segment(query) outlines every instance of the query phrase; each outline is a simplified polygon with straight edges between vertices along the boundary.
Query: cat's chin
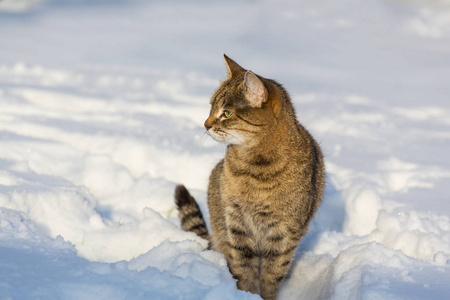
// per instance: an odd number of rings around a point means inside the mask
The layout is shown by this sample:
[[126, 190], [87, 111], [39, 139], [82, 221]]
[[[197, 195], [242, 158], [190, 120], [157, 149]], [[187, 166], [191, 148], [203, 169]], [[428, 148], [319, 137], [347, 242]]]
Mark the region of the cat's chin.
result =
[[232, 135], [228, 134], [229, 133], [221, 132], [217, 133], [212, 131], [213, 130], [208, 130], [207, 132], [209, 136], [210, 136], [216, 141], [222, 144], [229, 145], [242, 145], [244, 141], [244, 137]]

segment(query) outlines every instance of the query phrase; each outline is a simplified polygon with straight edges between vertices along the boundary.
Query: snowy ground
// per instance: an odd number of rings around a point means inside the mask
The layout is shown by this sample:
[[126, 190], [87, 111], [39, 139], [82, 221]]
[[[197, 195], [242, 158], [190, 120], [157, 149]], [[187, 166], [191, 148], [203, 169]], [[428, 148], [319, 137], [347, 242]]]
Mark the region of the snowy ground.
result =
[[175, 183], [183, 183], [192, 190], [207, 215], [205, 191], [210, 170], [223, 155], [224, 148], [205, 136], [202, 125], [209, 112], [209, 97], [225, 74], [223, 52], [260, 75], [281, 81], [291, 94], [300, 120], [314, 134], [326, 154], [327, 188], [324, 202], [299, 249], [289, 277], [280, 290], [279, 299], [450, 299], [450, 1], [344, 0], [338, 4], [333, 0], [192, 2], [72, 0], [46, 1], [0, 1], [0, 299], [259, 299], [254, 295], [237, 290], [222, 255], [204, 249], [206, 241], [180, 230], [172, 197]]

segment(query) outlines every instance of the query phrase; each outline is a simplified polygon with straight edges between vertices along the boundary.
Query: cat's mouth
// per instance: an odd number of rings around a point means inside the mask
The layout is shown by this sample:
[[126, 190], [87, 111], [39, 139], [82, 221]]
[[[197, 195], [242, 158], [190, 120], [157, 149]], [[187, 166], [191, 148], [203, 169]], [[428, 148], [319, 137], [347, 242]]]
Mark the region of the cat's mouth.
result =
[[243, 144], [244, 140], [244, 137], [238, 134], [224, 131], [222, 129], [216, 128], [210, 128], [207, 132], [209, 136], [210, 136], [216, 141], [220, 143], [227, 144], [234, 144], [239, 145]]
[[208, 130], [207, 131], [208, 135], [209, 135], [215, 140], [218, 142], [222, 143], [226, 143], [226, 141], [229, 137], [230, 135], [226, 132], [220, 129], [216, 128], [212, 128]]

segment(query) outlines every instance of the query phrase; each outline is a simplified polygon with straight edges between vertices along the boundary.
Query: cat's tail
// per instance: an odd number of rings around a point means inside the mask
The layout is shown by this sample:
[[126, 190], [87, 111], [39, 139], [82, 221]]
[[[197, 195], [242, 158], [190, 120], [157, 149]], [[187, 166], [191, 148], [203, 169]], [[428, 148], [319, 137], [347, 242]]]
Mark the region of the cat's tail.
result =
[[175, 201], [177, 208], [179, 212], [179, 217], [181, 222], [181, 226], [184, 231], [190, 231], [195, 233], [199, 236], [209, 241], [210, 239], [205, 221], [202, 213], [195, 199], [191, 196], [187, 189], [182, 185], [178, 185], [175, 190]]

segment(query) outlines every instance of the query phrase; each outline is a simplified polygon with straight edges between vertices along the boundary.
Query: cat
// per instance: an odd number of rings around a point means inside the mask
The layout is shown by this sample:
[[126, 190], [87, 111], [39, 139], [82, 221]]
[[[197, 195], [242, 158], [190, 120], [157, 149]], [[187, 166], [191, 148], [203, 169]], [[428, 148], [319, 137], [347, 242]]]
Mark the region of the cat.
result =
[[297, 121], [292, 103], [288, 94], [280, 84], [273, 80], [264, 78], [243, 68], [231, 59], [224, 55], [229, 74], [212, 96], [210, 114], [204, 124], [208, 134], [217, 141], [227, 145], [225, 157], [215, 167], [210, 175], [208, 191], [208, 205], [210, 214], [212, 234], [209, 234], [205, 221], [197, 203], [182, 184], [175, 188], [175, 200], [179, 213], [182, 229], [193, 232], [209, 241], [209, 248], [220, 252], [225, 256], [230, 270], [237, 283], [239, 289], [258, 294], [265, 300], [276, 299], [279, 287], [289, 269], [297, 247], [322, 199], [325, 183], [325, 173], [322, 153], [318, 144], [303, 126]]

